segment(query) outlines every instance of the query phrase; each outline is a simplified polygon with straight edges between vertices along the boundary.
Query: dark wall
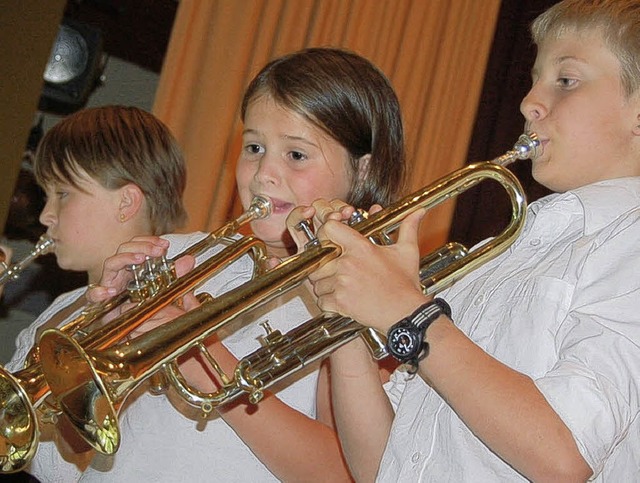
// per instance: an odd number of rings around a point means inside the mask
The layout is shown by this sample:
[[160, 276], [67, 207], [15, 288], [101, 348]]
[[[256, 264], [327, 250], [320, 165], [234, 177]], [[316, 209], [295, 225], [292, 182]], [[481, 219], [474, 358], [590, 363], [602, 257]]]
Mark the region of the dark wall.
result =
[[[529, 27], [534, 18], [558, 0], [503, 0], [497, 26], [469, 151], [468, 162], [493, 159], [510, 149], [524, 130], [524, 119], [519, 110], [520, 102], [529, 90], [531, 83], [530, 71], [535, 59], [536, 50], [530, 39]], [[510, 204], [504, 190], [494, 182], [485, 182], [459, 197], [455, 210], [450, 239], [461, 242], [468, 246], [500, 232], [506, 225], [511, 214]], [[531, 178], [531, 161], [518, 161], [509, 167], [521, 182], [530, 202], [549, 193]]]
[[64, 13], [65, 17], [100, 29], [104, 37], [104, 49], [106, 53], [154, 72], [159, 73], [161, 69], [178, 5], [178, 0], [68, 0]]
[[11, 195], [18, 175], [22, 157], [36, 111], [38, 99], [42, 86], [42, 76], [57, 29], [64, 4], [64, 0], [56, 0], [41, 2], [32, 2], [21, 0], [0, 0], [0, 81], [0, 160], [0, 227], [4, 226], [8, 214]]

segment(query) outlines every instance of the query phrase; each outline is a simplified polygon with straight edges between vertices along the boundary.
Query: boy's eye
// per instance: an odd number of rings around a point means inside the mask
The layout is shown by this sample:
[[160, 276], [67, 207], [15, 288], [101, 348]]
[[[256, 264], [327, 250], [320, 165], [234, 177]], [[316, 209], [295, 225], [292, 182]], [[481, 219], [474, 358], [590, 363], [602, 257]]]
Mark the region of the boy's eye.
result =
[[557, 81], [558, 85], [562, 88], [568, 88], [572, 87], [577, 83], [576, 79], [564, 77], [560, 77]]

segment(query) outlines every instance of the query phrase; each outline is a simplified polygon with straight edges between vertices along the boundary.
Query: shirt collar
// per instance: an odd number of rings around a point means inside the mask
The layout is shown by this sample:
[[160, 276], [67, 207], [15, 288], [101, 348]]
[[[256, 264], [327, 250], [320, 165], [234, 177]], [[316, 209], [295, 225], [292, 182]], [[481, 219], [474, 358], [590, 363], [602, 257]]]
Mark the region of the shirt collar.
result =
[[640, 209], [640, 177], [627, 177], [607, 180], [580, 187], [562, 194], [550, 195], [549, 198], [561, 199], [566, 198], [574, 198], [579, 202], [584, 213], [584, 234], [588, 235], [597, 232], [621, 216], [632, 211]]

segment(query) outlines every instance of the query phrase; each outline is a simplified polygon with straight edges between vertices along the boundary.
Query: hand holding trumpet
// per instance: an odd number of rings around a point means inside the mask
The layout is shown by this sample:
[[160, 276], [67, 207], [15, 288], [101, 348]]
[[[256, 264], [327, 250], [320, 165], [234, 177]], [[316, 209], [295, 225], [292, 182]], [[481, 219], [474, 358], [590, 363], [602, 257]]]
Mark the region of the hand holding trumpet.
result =
[[[349, 219], [355, 209], [339, 200], [320, 200], [314, 202], [312, 206], [296, 208], [289, 216], [287, 223], [290, 231], [300, 250], [308, 240], [295, 228], [301, 221], [311, 219], [317, 228], [317, 235], [320, 240], [329, 240], [341, 246], [343, 253], [308, 276], [321, 309], [327, 312], [335, 312], [385, 332], [391, 324], [410, 313], [414, 307], [427, 301], [418, 278], [419, 264], [418, 229], [425, 212], [421, 209], [411, 214], [401, 223], [396, 243], [385, 246], [376, 245], [343, 222]], [[381, 210], [380, 206], [374, 205], [369, 212], [373, 214]], [[376, 301], [385, 301], [384, 307], [377, 307]]]
[[[90, 284], [85, 296], [90, 303], [101, 303], [126, 290], [129, 285], [134, 279], [134, 273], [131, 267], [140, 266], [148, 259], [166, 256], [169, 245], [169, 241], [157, 236], [140, 236], [120, 245], [115, 255], [105, 260], [101, 280], [96, 284]], [[180, 298], [180, 303], [173, 303], [162, 309], [155, 315], [130, 334], [132, 338], [167, 322], [199, 305], [193, 293], [189, 293]], [[195, 258], [190, 255], [184, 255], [173, 262], [177, 277], [181, 277], [193, 269], [195, 264]], [[125, 312], [136, 305], [135, 303], [124, 303], [105, 316], [105, 322]]]
[[[168, 240], [157, 236], [140, 236], [120, 245], [116, 254], [105, 260], [101, 281], [87, 289], [86, 298], [93, 303], [100, 303], [127, 289], [134, 276], [131, 267], [140, 265], [148, 259], [166, 256], [170, 244]], [[191, 350], [179, 359], [179, 366], [191, 386], [201, 391], [209, 391], [219, 389], [221, 381], [217, 378], [215, 370], [201, 370], [209, 365], [197, 350]], [[130, 334], [129, 338], [134, 338], [170, 321], [201, 305], [194, 292], [189, 292], [175, 302], [163, 308]], [[206, 346], [225, 371], [231, 374], [238, 361], [219, 341], [215, 335], [206, 341]], [[175, 272], [178, 278], [190, 272], [195, 266], [195, 257], [188, 254], [176, 259], [174, 263]], [[132, 303], [125, 303], [109, 314], [109, 319], [126, 311], [136, 305]]]

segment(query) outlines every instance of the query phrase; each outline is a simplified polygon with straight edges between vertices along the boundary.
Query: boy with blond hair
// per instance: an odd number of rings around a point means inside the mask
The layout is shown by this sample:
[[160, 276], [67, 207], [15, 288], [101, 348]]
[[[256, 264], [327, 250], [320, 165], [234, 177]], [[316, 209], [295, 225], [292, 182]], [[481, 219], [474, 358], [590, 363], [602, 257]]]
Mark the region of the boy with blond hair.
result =
[[[507, 252], [471, 273], [439, 295], [440, 302], [422, 294], [418, 281], [417, 229], [421, 214], [416, 213], [405, 219], [396, 245], [376, 247], [344, 224], [335, 221], [336, 202], [317, 201], [314, 206], [320, 222], [326, 222], [318, 234], [343, 246], [343, 255], [311, 276], [321, 309], [342, 313], [389, 335], [390, 348], [400, 327], [418, 334], [416, 347], [396, 345], [394, 352], [418, 372], [397, 370], [384, 390], [376, 378], [376, 367], [359, 343], [351, 343], [332, 354], [330, 361], [335, 418], [348, 462], [357, 481], [442, 481], [444, 474], [449, 481], [632, 481], [640, 474], [640, 190], [640, 3], [636, 0], [565, 0], [552, 7], [533, 22], [532, 33], [539, 50], [532, 73], [533, 85], [521, 105], [528, 132], [538, 133], [544, 151], [533, 162], [533, 178], [556, 193], [530, 204], [523, 233]], [[290, 218], [290, 224], [315, 212], [306, 207]], [[379, 274], [384, 273], [385, 283], [380, 287]]]

